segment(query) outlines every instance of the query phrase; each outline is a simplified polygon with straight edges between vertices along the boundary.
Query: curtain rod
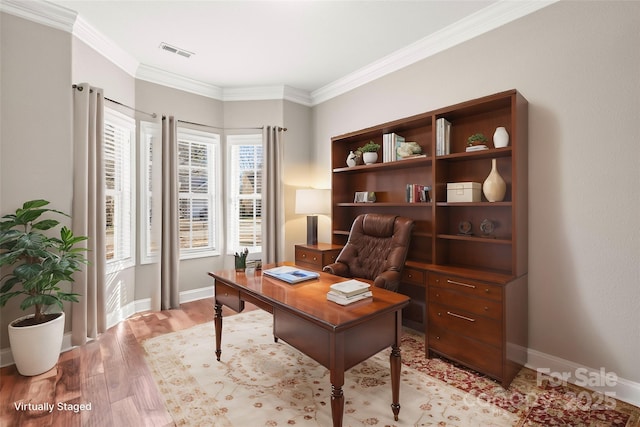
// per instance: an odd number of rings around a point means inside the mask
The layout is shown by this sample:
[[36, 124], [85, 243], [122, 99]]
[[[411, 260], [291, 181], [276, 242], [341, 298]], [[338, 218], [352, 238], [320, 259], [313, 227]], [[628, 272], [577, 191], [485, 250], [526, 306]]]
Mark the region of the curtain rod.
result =
[[[224, 128], [210, 125], [204, 124], [178, 119], [177, 122], [193, 125], [206, 127], [225, 131], [228, 130], [264, 130], [264, 126], [260, 127], [233, 128]], [[287, 128], [280, 127], [276, 127], [280, 130], [287, 131]], [[167, 117], [164, 114], [162, 118], [163, 120]]]
[[[145, 114], [153, 118], [154, 118], [158, 117], [156, 113], [150, 113], [140, 110], [134, 108], [122, 103], [109, 98], [103, 96], [105, 100], [116, 104], [129, 109], [135, 112]], [[73, 83], [72, 88], [82, 91], [84, 87], [74, 84]], [[92, 89], [91, 92], [93, 91]]]

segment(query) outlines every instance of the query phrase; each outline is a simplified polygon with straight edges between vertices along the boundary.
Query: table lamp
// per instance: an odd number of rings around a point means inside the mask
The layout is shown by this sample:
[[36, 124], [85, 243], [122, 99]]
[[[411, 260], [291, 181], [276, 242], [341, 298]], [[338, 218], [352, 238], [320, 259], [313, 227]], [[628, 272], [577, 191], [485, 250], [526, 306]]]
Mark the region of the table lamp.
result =
[[307, 245], [316, 245], [318, 242], [318, 214], [326, 214], [330, 213], [330, 190], [326, 189], [296, 189], [295, 214], [307, 214]]

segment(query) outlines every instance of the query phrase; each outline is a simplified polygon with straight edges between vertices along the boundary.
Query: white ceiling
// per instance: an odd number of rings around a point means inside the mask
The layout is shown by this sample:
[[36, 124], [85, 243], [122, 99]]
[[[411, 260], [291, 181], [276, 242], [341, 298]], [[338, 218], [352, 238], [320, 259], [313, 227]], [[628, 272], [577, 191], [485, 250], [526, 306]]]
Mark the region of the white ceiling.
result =
[[[112, 44], [124, 52], [137, 69], [136, 76], [158, 74], [224, 89], [280, 86], [294, 89], [312, 96], [339, 84], [348, 91], [345, 81], [372, 79], [418, 60], [496, 27], [547, 5], [548, 1], [471, 0], [439, 1], [434, 0], [322, 1], [304, 0], [292, 1], [134, 0], [51, 0], [47, 2], [78, 13], [74, 30], [76, 34], [79, 21], [82, 27], [91, 29], [91, 38]], [[195, 54], [189, 58], [167, 52], [159, 48], [162, 41]], [[5, 3], [19, 4], [22, 0], [5, 0]]]

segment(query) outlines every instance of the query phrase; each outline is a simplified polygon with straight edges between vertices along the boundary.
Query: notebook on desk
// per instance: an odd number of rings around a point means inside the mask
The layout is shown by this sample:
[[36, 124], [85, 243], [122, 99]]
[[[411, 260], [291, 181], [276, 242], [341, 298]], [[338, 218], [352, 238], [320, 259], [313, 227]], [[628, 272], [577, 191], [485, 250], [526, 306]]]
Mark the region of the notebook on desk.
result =
[[270, 268], [272, 269], [263, 270], [263, 274], [277, 279], [282, 280], [288, 283], [297, 283], [308, 280], [316, 279], [319, 277], [319, 273], [311, 271], [300, 269], [296, 267], [290, 266], [279, 266], [281, 267]]

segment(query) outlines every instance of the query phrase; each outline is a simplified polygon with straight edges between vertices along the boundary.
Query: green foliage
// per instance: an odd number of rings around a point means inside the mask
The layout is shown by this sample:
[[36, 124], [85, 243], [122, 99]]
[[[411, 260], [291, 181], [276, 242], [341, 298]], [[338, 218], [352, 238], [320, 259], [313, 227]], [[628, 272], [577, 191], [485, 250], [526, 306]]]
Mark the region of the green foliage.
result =
[[64, 213], [53, 209], [45, 208], [50, 202], [40, 199], [26, 202], [15, 213], [3, 216], [0, 222], [0, 267], [13, 267], [11, 271], [0, 278], [0, 307], [4, 306], [12, 297], [25, 296], [20, 306], [23, 311], [34, 307], [36, 323], [44, 321], [46, 308], [53, 305], [63, 308], [63, 301], [78, 302], [78, 294], [64, 291], [59, 287], [64, 282], [74, 283], [73, 273], [80, 270], [82, 264], [88, 263], [85, 256], [86, 248], [76, 246], [88, 238], [83, 236], [75, 236], [71, 230], [64, 226], [60, 228], [59, 237], [51, 237], [40, 232], [56, 228], [61, 223], [54, 219], [39, 219], [44, 213], [53, 213], [69, 217]]
[[488, 139], [481, 133], [476, 133], [468, 137], [468, 146], [472, 146], [474, 145], [483, 143], [488, 142]]
[[361, 153], [368, 152], [376, 152], [380, 149], [380, 145], [373, 142], [374, 141], [369, 141], [368, 143], [358, 149], [358, 151], [363, 152]]

